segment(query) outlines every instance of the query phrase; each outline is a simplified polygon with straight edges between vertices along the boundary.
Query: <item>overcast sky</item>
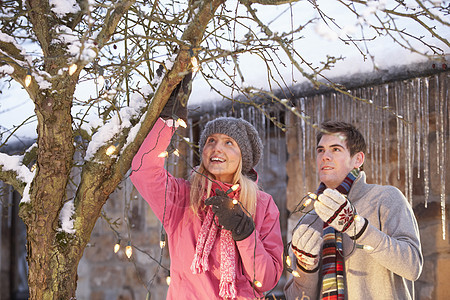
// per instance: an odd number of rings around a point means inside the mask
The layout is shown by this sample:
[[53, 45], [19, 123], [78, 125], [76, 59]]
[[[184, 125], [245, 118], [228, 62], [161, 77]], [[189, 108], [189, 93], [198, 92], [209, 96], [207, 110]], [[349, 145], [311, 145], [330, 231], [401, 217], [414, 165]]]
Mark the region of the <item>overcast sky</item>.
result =
[[[315, 64], [326, 59], [326, 55], [342, 56], [346, 59], [337, 63], [336, 67], [326, 74], [331, 77], [343, 76], [357, 73], [373, 71], [373, 62], [369, 60], [364, 61], [362, 56], [354, 46], [344, 44], [336, 39], [337, 34], [324, 29], [323, 22], [312, 26], [303, 33], [305, 38], [295, 42], [295, 48], [306, 59]], [[0, 129], [3, 133], [5, 128], [12, 129], [14, 125], [20, 124], [26, 118], [34, 114], [33, 106], [26, 92], [21, 88], [16, 86], [8, 90], [8, 84], [2, 84], [0, 98]], [[263, 7], [257, 8], [260, 18], [271, 23], [278, 32], [286, 32], [304, 23], [312, 17], [317, 16], [316, 12], [311, 9], [311, 5], [306, 1], [302, 1], [292, 4], [292, 17], [287, 5], [279, 6]], [[425, 60], [422, 56], [411, 53], [393, 44], [389, 38], [383, 37], [367, 43], [371, 53], [375, 55], [375, 62], [382, 70], [395, 65], [405, 65]], [[245, 54], [239, 57], [239, 63], [245, 79], [245, 85], [264, 89], [268, 88], [266, 71], [263, 62], [254, 55]], [[322, 0], [318, 2], [323, 10], [331, 14], [344, 26], [345, 30], [357, 30], [356, 20], [343, 10], [339, 11], [335, 0]], [[201, 76], [196, 76], [190, 101], [191, 105], [204, 101], [217, 101], [221, 98], [212, 92]], [[289, 85], [305, 81], [300, 74], [289, 64], [284, 68], [280, 66], [279, 71], [285, 82]], [[18, 136], [35, 136], [35, 121], [17, 133]], [[230, 91], [222, 88], [220, 83], [214, 85], [226, 94], [233, 95]], [[450, 36], [450, 30], [440, 30], [448, 39]], [[450, 53], [449, 48], [444, 48], [446, 54]], [[251, 28], [255, 31], [260, 32], [258, 28]], [[424, 33], [418, 29], [417, 34]], [[404, 24], [410, 28], [411, 24]]]

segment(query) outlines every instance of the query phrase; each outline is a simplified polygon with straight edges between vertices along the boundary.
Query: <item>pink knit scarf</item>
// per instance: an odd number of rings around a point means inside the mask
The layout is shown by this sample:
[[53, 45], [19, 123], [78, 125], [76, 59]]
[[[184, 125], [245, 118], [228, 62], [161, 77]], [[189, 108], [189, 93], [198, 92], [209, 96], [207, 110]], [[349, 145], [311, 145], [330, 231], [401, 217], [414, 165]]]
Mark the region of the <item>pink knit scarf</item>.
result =
[[[230, 230], [220, 229], [220, 250], [221, 254], [220, 267], [220, 271], [219, 296], [223, 298], [236, 298], [236, 291], [235, 280], [236, 276], [235, 267], [235, 258], [236, 254], [234, 241]], [[207, 212], [197, 239], [196, 250], [194, 258], [191, 267], [192, 274], [198, 274], [204, 272], [209, 271], [209, 267], [208, 258], [217, 236], [218, 230], [219, 232], [217, 216], [214, 222], [214, 216], [211, 207], [207, 207]]]

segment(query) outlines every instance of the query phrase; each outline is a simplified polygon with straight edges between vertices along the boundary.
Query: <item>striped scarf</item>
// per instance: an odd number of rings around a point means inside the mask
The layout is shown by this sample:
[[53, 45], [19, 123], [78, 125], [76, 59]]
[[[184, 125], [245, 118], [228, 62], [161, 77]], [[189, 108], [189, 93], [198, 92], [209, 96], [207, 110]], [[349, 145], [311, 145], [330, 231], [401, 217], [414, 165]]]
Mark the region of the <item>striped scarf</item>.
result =
[[[345, 299], [344, 260], [342, 255], [343, 251], [342, 242], [342, 233], [337, 231], [325, 222], [324, 221], [323, 232], [322, 265], [322, 295], [321, 299], [334, 300], [341, 300]], [[353, 169], [336, 189], [341, 193], [347, 195], [354, 181], [359, 175], [359, 169]], [[318, 196], [327, 188], [322, 182], [317, 191]]]

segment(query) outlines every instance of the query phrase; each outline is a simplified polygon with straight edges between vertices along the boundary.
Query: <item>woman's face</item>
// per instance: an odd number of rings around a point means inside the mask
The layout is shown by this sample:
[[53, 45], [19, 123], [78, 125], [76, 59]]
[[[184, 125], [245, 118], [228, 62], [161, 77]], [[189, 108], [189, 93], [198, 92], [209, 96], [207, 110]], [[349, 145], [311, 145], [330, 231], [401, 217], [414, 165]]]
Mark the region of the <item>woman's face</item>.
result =
[[239, 147], [235, 140], [227, 135], [216, 133], [208, 137], [205, 143], [202, 154], [202, 162], [205, 167], [215, 178], [217, 180], [227, 183], [231, 183], [241, 160], [241, 152]]

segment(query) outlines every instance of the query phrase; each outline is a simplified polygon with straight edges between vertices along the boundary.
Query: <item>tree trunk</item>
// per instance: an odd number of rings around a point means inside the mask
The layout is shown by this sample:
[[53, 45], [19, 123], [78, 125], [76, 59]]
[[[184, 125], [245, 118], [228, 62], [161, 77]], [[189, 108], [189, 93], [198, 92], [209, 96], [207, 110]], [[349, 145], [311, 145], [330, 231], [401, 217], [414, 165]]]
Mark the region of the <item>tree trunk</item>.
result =
[[[71, 170], [74, 150], [72, 131], [71, 102], [72, 97], [67, 97], [67, 93], [73, 96], [74, 84], [67, 86], [66, 93], [42, 95], [35, 100], [38, 123], [38, 154], [36, 174], [30, 189], [30, 203], [22, 203], [20, 214], [27, 227], [27, 259], [29, 267], [29, 283], [30, 299], [69, 299], [75, 296], [76, 284], [76, 267], [82, 254], [72, 256], [74, 251], [64, 247], [70, 244], [64, 232], [56, 230], [60, 229], [59, 218], [59, 213], [67, 199], [66, 188]], [[70, 250], [72, 253], [65, 253]]]

